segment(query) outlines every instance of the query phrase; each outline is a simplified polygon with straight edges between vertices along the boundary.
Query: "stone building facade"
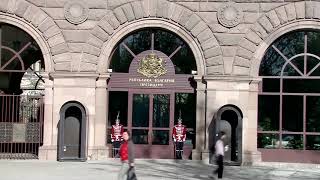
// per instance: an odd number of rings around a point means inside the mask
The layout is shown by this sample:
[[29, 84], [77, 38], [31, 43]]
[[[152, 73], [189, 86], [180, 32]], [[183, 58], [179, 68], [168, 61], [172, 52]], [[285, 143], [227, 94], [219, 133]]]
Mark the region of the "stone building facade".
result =
[[196, 142], [195, 147], [192, 151], [192, 159], [201, 159], [208, 162], [210, 158], [210, 151], [216, 130], [223, 127], [217, 127], [224, 111], [234, 111], [237, 115], [236, 139], [237, 143], [236, 157], [240, 163], [257, 162], [263, 160], [268, 153], [258, 148], [258, 99], [259, 89], [262, 78], [259, 74], [260, 64], [268, 48], [279, 38], [285, 34], [293, 31], [307, 29], [319, 29], [320, 12], [315, 9], [320, 8], [320, 2], [316, 1], [282, 0], [235, 0], [231, 1], [221, 0], [92, 0], [88, 1], [76, 0], [2, 0], [0, 4], [0, 22], [16, 26], [32, 36], [39, 46], [43, 55], [45, 70], [42, 75], [45, 80], [45, 87], [43, 144], [39, 150], [39, 159], [56, 160], [58, 155], [59, 130], [58, 125], [61, 120], [61, 109], [64, 104], [71, 101], [79, 102], [84, 108], [86, 113], [85, 154], [85, 159], [104, 159], [108, 157], [110, 149], [106, 144], [108, 120], [108, 79], [112, 78], [112, 73], [109, 67], [113, 50], [121, 40], [131, 33], [140, 29], [155, 28], [160, 28], [175, 34], [188, 44], [193, 53], [197, 69], [193, 76], [197, 86], [195, 90], [196, 98]]

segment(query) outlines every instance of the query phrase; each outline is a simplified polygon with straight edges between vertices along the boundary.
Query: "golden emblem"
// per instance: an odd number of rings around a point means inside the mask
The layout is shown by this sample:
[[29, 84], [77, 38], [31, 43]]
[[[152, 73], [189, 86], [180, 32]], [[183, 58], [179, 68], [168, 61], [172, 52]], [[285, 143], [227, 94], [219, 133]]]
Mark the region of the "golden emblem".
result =
[[156, 78], [167, 73], [167, 71], [164, 66], [164, 60], [160, 58], [156, 55], [152, 53], [146, 56], [141, 60], [140, 59], [139, 67], [137, 70], [137, 72], [149, 78]]

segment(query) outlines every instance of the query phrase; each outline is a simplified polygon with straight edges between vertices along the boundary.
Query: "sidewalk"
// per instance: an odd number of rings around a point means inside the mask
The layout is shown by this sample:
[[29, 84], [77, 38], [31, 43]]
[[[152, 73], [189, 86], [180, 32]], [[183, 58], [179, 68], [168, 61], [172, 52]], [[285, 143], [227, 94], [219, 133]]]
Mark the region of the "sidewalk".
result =
[[[106, 161], [71, 162], [64, 162], [28, 160], [24, 161], [14, 161], [0, 160], [0, 180], [116, 180], [117, 174], [120, 167], [120, 164], [118, 160], [110, 159]], [[178, 161], [176, 162], [172, 160], [136, 160], [136, 165], [137, 175], [139, 180], [209, 180], [208, 176], [214, 168], [214, 166], [201, 164], [200, 162], [194, 161]], [[277, 169], [273, 167], [250, 167], [228, 166], [225, 169], [224, 180], [296, 180], [320, 180], [320, 168], [285, 168]]]

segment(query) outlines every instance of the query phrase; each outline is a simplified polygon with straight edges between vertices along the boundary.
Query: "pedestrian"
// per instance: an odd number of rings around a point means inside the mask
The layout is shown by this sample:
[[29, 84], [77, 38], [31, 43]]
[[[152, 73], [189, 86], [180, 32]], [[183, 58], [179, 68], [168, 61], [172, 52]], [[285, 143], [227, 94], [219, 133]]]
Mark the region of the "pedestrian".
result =
[[[122, 165], [118, 175], [118, 180], [128, 180], [128, 179], [132, 180], [136, 179], [134, 171], [134, 146], [130, 136], [130, 133], [126, 131], [122, 133], [123, 141], [123, 142], [120, 147], [120, 152], [119, 152]], [[128, 174], [130, 175], [128, 178]]]
[[219, 138], [216, 142], [215, 147], [215, 154], [216, 162], [218, 166], [216, 170], [215, 169], [214, 174], [218, 174], [218, 179], [222, 179], [223, 173], [223, 166], [224, 152], [226, 151], [226, 147], [224, 145], [224, 141], [226, 138], [226, 136], [224, 132], [220, 132], [219, 134]]

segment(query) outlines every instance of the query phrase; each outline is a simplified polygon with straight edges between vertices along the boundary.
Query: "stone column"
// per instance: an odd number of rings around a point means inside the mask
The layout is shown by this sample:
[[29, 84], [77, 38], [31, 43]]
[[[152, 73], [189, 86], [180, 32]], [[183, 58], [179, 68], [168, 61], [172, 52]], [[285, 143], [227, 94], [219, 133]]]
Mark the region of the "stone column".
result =
[[206, 134], [205, 134], [207, 127], [206, 129], [205, 120], [205, 111], [206, 106], [205, 102], [206, 94], [205, 96], [206, 85], [202, 83], [202, 81], [201, 77], [197, 78], [195, 76], [195, 79], [197, 82], [196, 107], [196, 147], [192, 152], [192, 159], [195, 160], [201, 160], [203, 151], [205, 149], [205, 145], [204, 145], [206, 137], [205, 138]]
[[250, 82], [249, 89], [248, 101], [247, 112], [247, 117], [244, 117], [243, 121], [245, 126], [243, 130], [244, 130], [243, 135], [244, 133], [243, 148], [243, 159], [242, 164], [247, 164], [251, 165], [253, 163], [262, 161], [261, 160], [261, 153], [258, 151], [257, 146], [257, 130], [258, 126], [257, 122], [258, 106], [258, 86], [259, 80], [255, 80]]
[[44, 122], [43, 135], [43, 144], [39, 149], [39, 159], [42, 160], [56, 160], [57, 158], [57, 143], [53, 141], [52, 137], [53, 129], [53, 115], [52, 117], [53, 111], [53, 81], [48, 77], [50, 76], [46, 73], [42, 74], [41, 75], [45, 81], [45, 85], [44, 108], [44, 117], [43, 124]]
[[107, 80], [110, 76], [106, 74], [102, 75], [101, 74], [96, 82], [95, 104], [95, 111], [96, 113], [94, 125], [94, 146], [90, 147], [89, 151], [91, 151], [91, 159], [96, 160], [102, 160], [108, 158], [109, 152], [109, 151], [106, 145], [107, 125], [108, 110], [107, 103], [108, 105], [107, 92]]

